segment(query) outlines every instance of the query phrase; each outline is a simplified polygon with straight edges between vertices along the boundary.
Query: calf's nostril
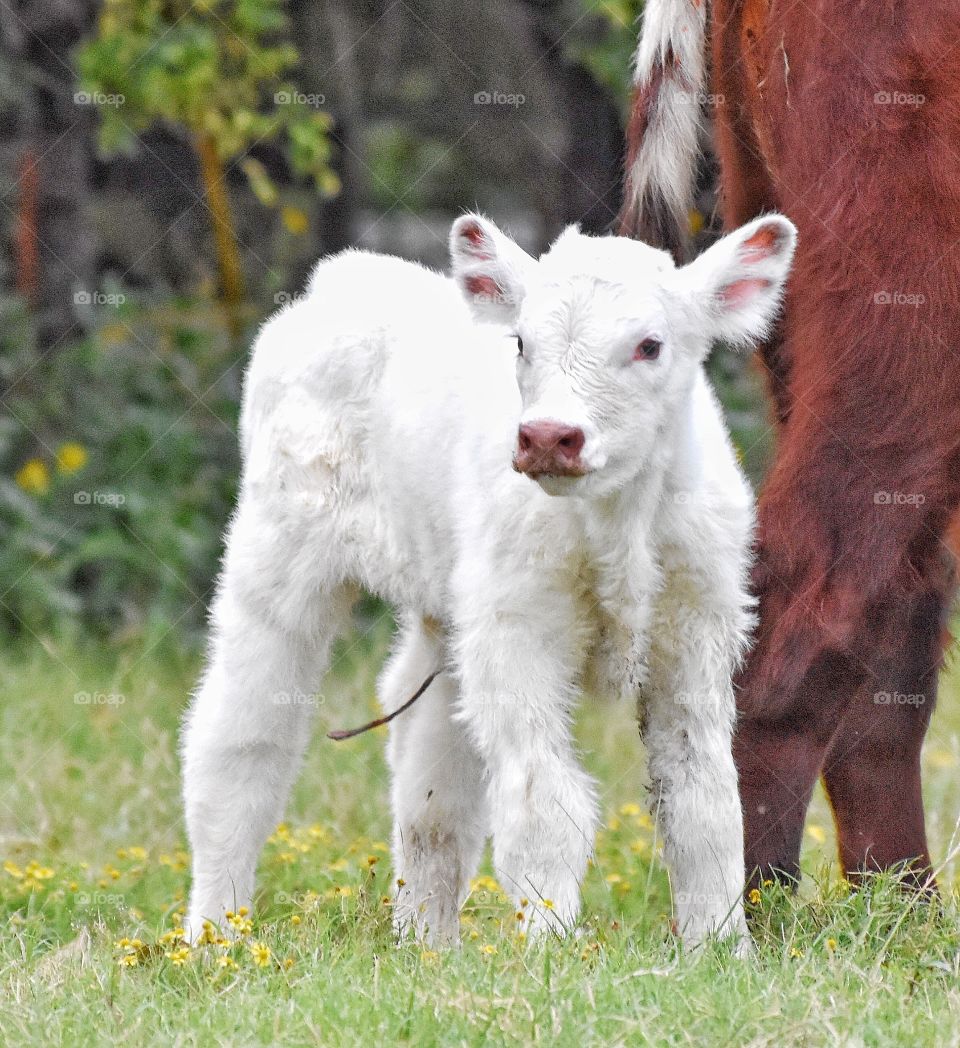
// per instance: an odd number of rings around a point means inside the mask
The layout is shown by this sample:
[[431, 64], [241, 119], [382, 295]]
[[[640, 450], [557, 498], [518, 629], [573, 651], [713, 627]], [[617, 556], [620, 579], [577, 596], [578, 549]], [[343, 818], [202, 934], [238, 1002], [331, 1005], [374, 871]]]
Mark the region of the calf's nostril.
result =
[[572, 458], [580, 454], [585, 442], [585, 437], [582, 431], [578, 428], [571, 428], [563, 433], [558, 442], [558, 446], [568, 455]]

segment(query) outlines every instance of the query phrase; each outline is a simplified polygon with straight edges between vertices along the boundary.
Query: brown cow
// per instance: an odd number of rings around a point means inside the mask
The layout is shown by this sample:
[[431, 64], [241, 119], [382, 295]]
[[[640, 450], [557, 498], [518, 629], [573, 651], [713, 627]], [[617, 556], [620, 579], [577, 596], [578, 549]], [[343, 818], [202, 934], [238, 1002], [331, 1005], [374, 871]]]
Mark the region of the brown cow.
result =
[[821, 773], [833, 807], [844, 867], [851, 875], [904, 863], [915, 883], [931, 883], [920, 787], [920, 749], [933, 709], [954, 582], [953, 559], [943, 539], [960, 502], [960, 12], [957, 0], [896, 3], [891, 0], [715, 0], [708, 15], [705, 0], [649, 0], [638, 55], [621, 230], [683, 253], [705, 105], [713, 106], [724, 221], [733, 227], [769, 209], [786, 213], [799, 228], [799, 244], [781, 330], [761, 351], [776, 409], [777, 457], [761, 493], [755, 581], [761, 615], [754, 651], [740, 677], [737, 755], [745, 817], [747, 868], [756, 876], [797, 876], [803, 823], [813, 785]]

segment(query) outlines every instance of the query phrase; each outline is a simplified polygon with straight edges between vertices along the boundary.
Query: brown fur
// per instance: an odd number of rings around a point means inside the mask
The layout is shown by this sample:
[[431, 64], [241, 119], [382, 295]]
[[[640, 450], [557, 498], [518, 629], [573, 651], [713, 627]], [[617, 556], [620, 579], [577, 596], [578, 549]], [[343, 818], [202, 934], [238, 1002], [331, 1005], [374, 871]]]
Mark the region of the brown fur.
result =
[[[800, 237], [781, 330], [760, 352], [769, 373], [778, 424], [776, 460], [761, 494], [755, 584], [761, 606], [756, 645], [739, 680], [736, 751], [745, 816], [747, 866], [757, 876], [797, 873], [803, 823], [813, 784], [822, 772], [834, 808], [842, 861], [850, 874], [906, 863], [922, 881], [930, 868], [920, 792], [920, 747], [933, 709], [947, 613], [954, 589], [952, 560], [945, 537], [960, 504], [960, 29], [955, 1], [825, 0], [797, 5], [767, 0], [716, 0], [712, 18], [712, 91], [720, 97], [715, 126], [724, 219], [731, 228], [770, 208], [785, 212], [797, 225]], [[923, 97], [915, 104], [876, 97], [883, 93]], [[897, 294], [915, 297], [908, 304], [882, 301]]]

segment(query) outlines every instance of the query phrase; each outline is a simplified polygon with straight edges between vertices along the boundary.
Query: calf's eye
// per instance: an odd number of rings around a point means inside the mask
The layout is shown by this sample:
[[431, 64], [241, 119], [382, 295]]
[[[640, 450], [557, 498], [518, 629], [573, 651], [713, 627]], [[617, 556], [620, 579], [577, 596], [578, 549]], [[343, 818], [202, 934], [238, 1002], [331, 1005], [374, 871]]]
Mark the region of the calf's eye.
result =
[[523, 357], [524, 344], [522, 339], [518, 334], [516, 337], [518, 352], [519, 357]]
[[648, 338], [640, 342], [635, 349], [633, 359], [636, 361], [642, 360], [647, 361], [652, 361], [658, 358], [663, 344], [655, 338]]

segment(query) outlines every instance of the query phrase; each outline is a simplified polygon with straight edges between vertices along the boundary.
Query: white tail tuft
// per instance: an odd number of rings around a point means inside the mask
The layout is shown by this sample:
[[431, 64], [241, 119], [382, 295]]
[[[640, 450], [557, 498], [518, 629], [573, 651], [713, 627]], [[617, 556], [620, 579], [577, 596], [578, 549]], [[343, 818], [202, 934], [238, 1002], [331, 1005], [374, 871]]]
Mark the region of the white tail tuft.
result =
[[644, 12], [642, 29], [635, 60], [634, 94], [628, 130], [628, 143], [623, 204], [620, 215], [620, 232], [672, 251], [678, 259], [684, 256], [695, 184], [706, 86], [705, 48], [706, 44], [707, 0], [649, 0]]

